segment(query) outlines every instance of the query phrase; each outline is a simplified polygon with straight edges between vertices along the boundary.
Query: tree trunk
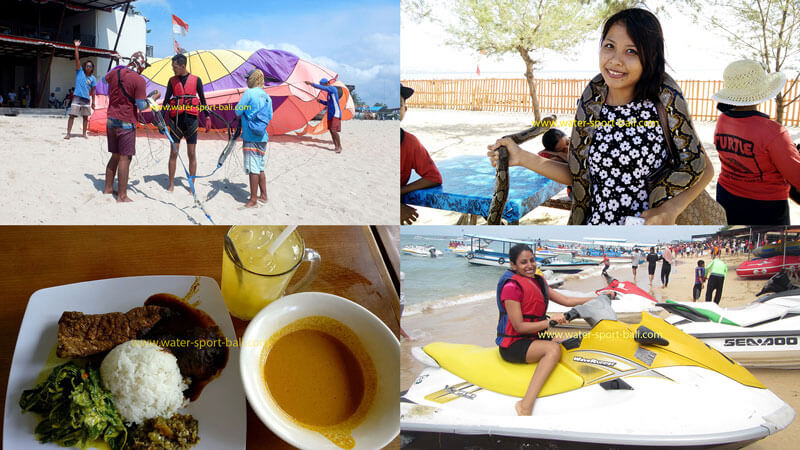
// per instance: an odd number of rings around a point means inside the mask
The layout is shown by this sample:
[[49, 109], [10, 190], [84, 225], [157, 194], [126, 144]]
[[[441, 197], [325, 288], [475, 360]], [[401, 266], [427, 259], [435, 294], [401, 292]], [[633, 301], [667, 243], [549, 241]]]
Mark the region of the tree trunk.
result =
[[518, 47], [518, 51], [525, 63], [526, 67], [525, 77], [527, 81], [532, 102], [535, 121], [539, 122], [541, 118], [541, 114], [539, 109], [539, 105], [533, 73], [533, 68], [535, 61], [531, 58], [527, 49], [522, 47]]
[[784, 106], [785, 108], [783, 93], [779, 92], [776, 97], [776, 120], [779, 124], [783, 125]]

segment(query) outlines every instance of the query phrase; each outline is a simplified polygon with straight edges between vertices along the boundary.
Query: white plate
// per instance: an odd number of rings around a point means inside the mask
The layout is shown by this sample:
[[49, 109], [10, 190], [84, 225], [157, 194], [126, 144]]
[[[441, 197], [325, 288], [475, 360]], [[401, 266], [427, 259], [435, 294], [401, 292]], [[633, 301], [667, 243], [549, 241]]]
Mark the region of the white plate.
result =
[[[3, 448], [62, 448], [54, 444], [41, 445], [35, 438], [33, 431], [41, 417], [31, 412], [23, 414], [18, 403], [23, 390], [33, 388], [37, 377], [45, 364], [48, 354], [57, 342], [58, 321], [64, 311], [78, 311], [88, 314], [123, 312], [142, 305], [151, 294], [170, 293], [180, 297], [185, 295], [196, 277], [190, 276], [143, 276], [90, 281], [39, 290], [31, 296], [20, 328], [9, 376], [5, 406]], [[239, 348], [231, 345], [228, 363], [220, 376], [206, 386], [197, 400], [182, 411], [192, 415], [198, 420], [200, 440], [195, 449], [245, 448], [246, 434], [246, 401], [239, 374]], [[217, 283], [212, 278], [200, 277], [200, 289], [190, 301], [199, 301], [198, 307], [210, 315], [221, 329], [224, 335], [233, 342], [237, 337]]]

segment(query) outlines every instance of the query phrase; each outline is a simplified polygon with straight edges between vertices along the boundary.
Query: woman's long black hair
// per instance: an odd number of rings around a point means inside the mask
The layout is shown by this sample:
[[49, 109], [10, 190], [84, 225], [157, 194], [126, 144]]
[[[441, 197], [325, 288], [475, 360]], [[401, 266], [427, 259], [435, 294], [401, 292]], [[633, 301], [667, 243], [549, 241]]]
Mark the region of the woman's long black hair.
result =
[[657, 101], [661, 85], [664, 80], [666, 60], [665, 62], [664, 41], [661, 25], [656, 16], [646, 10], [638, 8], [633, 8], [620, 11], [607, 19], [604, 25], [601, 40], [601, 44], [614, 24], [619, 23], [625, 27], [628, 35], [636, 47], [643, 70], [641, 77], [634, 90], [634, 100], [646, 100]]

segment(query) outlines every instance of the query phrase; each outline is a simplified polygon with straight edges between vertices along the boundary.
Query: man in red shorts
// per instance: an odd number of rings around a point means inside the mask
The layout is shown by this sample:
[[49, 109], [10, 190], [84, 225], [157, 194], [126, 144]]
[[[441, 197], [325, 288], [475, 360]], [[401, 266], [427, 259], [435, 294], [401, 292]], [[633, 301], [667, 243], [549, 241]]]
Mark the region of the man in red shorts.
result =
[[342, 111], [339, 102], [339, 96], [337, 88], [333, 85], [334, 81], [323, 78], [318, 84], [306, 81], [307, 84], [312, 86], [327, 93], [327, 99], [324, 101], [318, 99], [319, 102], [327, 106], [327, 125], [334, 144], [334, 149], [336, 153], [341, 153], [342, 149], [340, 136]]
[[118, 175], [118, 189], [117, 202], [129, 202], [133, 201], [127, 195], [127, 187], [130, 163], [135, 152], [135, 145], [137, 114], [137, 110], [143, 110], [147, 108], [145, 89], [145, 80], [140, 75], [146, 66], [145, 58], [140, 51], [132, 56], [130, 64], [126, 66], [119, 65], [107, 73], [105, 79], [109, 87], [107, 117], [107, 134], [108, 150], [111, 154], [106, 170], [105, 194], [113, 194], [114, 177]]
[[[442, 185], [442, 177], [438, 169], [425, 148], [414, 135], [405, 131], [401, 127], [401, 172], [400, 177], [401, 195], [414, 191]], [[419, 217], [415, 208], [405, 204], [401, 204], [401, 223], [405, 225], [411, 224]], [[400, 117], [402, 122], [407, 109], [405, 101], [413, 95], [414, 90], [401, 84], [401, 94]], [[408, 184], [413, 169], [421, 178]]]

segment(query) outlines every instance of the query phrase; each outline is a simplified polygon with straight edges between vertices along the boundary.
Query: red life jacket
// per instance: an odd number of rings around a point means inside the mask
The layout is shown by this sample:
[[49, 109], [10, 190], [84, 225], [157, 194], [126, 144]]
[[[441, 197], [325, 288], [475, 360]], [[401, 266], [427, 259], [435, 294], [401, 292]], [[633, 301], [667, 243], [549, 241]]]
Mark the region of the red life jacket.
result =
[[[522, 291], [522, 301], [520, 301], [524, 322], [534, 322], [547, 319], [546, 313], [549, 300], [546, 291], [546, 282], [542, 277], [538, 276], [534, 279], [514, 274], [509, 280], [516, 283]], [[516, 341], [523, 338], [537, 338], [537, 334], [522, 334], [517, 332], [513, 327], [511, 321], [508, 317], [502, 299], [497, 306], [501, 306], [498, 330], [498, 346], [506, 348]]]
[[178, 112], [198, 116], [199, 112], [199, 99], [197, 96], [197, 77], [191, 74], [189, 74], [186, 80], [185, 84], [181, 84], [179, 76], [172, 76], [169, 81], [172, 91], [173, 98], [171, 98], [169, 102], [171, 106], [169, 117], [175, 118]]

